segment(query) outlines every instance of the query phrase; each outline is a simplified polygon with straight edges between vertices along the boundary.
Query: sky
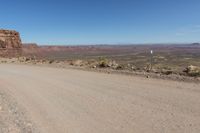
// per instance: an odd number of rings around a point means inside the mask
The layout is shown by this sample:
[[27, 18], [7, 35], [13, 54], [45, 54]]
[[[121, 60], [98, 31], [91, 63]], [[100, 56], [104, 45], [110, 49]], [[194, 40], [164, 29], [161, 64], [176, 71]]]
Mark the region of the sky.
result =
[[23, 42], [37, 43], [43, 45], [63, 45], [86, 44], [123, 44], [154, 43], [177, 43], [196, 42], [200, 42], [200, 0], [0, 0], [0, 29], [10, 29], [19, 31]]

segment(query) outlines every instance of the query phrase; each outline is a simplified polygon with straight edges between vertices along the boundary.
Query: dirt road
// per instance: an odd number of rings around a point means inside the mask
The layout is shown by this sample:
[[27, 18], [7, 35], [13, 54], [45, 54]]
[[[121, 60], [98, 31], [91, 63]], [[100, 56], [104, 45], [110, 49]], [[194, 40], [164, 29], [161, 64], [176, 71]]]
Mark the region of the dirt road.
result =
[[29, 117], [42, 133], [200, 133], [200, 86], [199, 84], [160, 80], [156, 79], [148, 79], [140, 77], [135, 77], [119, 75], [90, 72], [68, 69], [62, 69], [43, 67], [19, 65], [0, 64], [0, 90], [5, 92], [15, 99], [19, 106], [24, 108], [28, 119]]

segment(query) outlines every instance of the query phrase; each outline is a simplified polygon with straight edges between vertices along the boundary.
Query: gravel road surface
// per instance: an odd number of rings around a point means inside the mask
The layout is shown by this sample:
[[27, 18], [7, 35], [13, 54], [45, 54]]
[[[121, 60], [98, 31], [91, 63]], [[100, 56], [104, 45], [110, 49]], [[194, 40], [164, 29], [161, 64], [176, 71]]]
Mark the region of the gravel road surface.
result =
[[[3, 103], [0, 97], [0, 126], [2, 133], [3, 131], [12, 132], [7, 129], [10, 125], [14, 132], [22, 132], [24, 128], [24, 132], [37, 132], [32, 127], [25, 130], [26, 126], [34, 125], [40, 133], [200, 133], [200, 84], [180, 82], [129, 76], [83, 71], [79, 70], [43, 67], [23, 65], [5, 64], [0, 64], [0, 96], [3, 95], [8, 96], [13, 99], [18, 109], [14, 113], [20, 112], [24, 112], [23, 115], [18, 115], [33, 123], [17, 124], [16, 123], [15, 119], [17, 119], [13, 113], [9, 115], [9, 105], [13, 103], [9, 100], [4, 100]], [[8, 109], [7, 115], [9, 119], [4, 118], [6, 111], [4, 108]]]

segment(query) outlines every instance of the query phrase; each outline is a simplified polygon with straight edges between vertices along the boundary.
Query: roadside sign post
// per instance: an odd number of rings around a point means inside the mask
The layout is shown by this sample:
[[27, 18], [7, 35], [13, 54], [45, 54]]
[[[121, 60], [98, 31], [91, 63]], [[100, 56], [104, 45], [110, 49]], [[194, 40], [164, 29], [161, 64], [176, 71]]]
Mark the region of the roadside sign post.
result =
[[153, 50], [151, 50], [150, 53], [151, 53], [150, 66], [150, 72], [152, 70], [153, 64]]

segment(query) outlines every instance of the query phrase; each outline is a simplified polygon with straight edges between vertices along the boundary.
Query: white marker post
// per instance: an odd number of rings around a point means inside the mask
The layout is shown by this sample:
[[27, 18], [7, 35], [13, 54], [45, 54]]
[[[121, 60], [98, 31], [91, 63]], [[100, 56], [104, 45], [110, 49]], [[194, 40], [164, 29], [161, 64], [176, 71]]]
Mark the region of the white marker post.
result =
[[150, 70], [152, 70], [153, 64], [153, 50], [150, 51], [151, 55], [151, 61], [150, 59], [151, 63], [150, 66]]
[[153, 50], [151, 50], [151, 54], [153, 54]]

